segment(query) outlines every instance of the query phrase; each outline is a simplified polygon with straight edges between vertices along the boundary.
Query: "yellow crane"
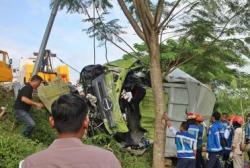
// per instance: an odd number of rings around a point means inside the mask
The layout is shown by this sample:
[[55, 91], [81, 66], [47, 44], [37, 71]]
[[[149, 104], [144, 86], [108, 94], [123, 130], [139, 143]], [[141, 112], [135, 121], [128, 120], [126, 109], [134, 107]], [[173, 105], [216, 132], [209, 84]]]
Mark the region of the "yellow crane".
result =
[[12, 59], [9, 59], [8, 53], [5, 51], [0, 50], [0, 82], [12, 82], [13, 78], [12, 70], [11, 66], [12, 62]]
[[[39, 69], [37, 73], [40, 77], [42, 77], [45, 82], [49, 82], [53, 81], [56, 77], [60, 78], [61, 80], [67, 83], [70, 79], [69, 78], [69, 67], [66, 65], [60, 65], [53, 68], [52, 62], [52, 58], [56, 58], [57, 57], [56, 54], [52, 54], [50, 50], [45, 50], [45, 54], [42, 58], [42, 62], [39, 67]], [[38, 55], [38, 53], [34, 53], [34, 57], [32, 58], [26, 59], [26, 61], [29, 60], [28, 62], [22, 64], [19, 68], [19, 80], [20, 84], [23, 84], [27, 82], [31, 79], [35, 64], [33, 63], [37, 61], [36, 55], [37, 57]]]

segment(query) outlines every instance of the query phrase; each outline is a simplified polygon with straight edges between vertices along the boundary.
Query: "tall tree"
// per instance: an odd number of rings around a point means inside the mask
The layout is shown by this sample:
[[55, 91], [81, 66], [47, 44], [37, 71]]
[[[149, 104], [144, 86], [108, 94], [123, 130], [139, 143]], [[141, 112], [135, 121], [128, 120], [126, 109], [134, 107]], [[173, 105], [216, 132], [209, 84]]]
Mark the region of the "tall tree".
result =
[[[151, 82], [155, 100], [155, 132], [153, 156], [153, 168], [164, 168], [164, 159], [165, 131], [161, 124], [161, 118], [166, 109], [164, 101], [164, 94], [162, 82], [162, 71], [160, 61], [160, 44], [168, 30], [177, 33], [182, 31], [187, 32], [195, 31], [191, 23], [198, 19], [217, 23], [216, 28], [218, 31], [211, 36], [208, 34], [197, 38], [211, 38], [216, 41], [225, 34], [226, 29], [230, 32], [227, 27], [232, 25], [231, 21], [244, 15], [249, 17], [249, 12], [246, 12], [247, 5], [249, 6], [248, 2], [241, 0], [240, 2], [233, 0], [224, 0], [220, 1], [214, 0], [193, 0], [189, 1], [183, 0], [173, 0], [169, 1], [163, 0], [117, 0], [117, 2], [127, 19], [139, 38], [147, 45], [150, 61], [150, 68]], [[118, 19], [106, 22], [105, 15], [109, 14], [108, 10], [113, 7], [114, 0], [61, 0], [61, 8], [66, 7], [69, 12], [76, 12], [85, 14], [88, 17], [86, 21], [90, 21], [94, 25], [89, 30], [93, 36], [100, 40], [108, 41], [130, 55], [131, 53], [125, 50], [122, 46], [115, 42], [115, 40], [122, 42], [130, 48], [134, 52], [133, 56], [137, 57], [141, 55], [121, 37], [119, 33]], [[88, 9], [92, 7], [97, 10], [98, 18], [91, 18]], [[243, 25], [249, 24], [249, 19], [240, 19]], [[221, 3], [224, 8], [226, 12], [221, 12]], [[223, 20], [219, 19], [222, 14], [225, 16]]]

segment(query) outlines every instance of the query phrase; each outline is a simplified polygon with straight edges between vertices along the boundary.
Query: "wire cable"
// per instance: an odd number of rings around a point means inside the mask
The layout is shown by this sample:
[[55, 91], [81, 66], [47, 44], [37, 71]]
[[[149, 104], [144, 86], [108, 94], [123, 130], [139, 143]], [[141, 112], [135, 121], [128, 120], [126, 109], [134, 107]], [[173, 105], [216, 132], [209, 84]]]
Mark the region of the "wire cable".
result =
[[80, 74], [80, 72], [75, 68], [67, 63], [63, 60], [57, 56], [56, 57], [57, 59], [64, 64], [68, 66], [73, 70]]

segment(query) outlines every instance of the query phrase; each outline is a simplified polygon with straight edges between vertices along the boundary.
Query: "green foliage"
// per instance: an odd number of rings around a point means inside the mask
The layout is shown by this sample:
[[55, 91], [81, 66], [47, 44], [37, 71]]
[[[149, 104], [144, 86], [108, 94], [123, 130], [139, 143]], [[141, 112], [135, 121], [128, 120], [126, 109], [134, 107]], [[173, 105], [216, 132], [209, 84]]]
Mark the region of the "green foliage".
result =
[[228, 87], [222, 86], [224, 87], [217, 88], [216, 93], [217, 98], [216, 107], [218, 111], [231, 114], [233, 113], [238, 114], [246, 114], [250, 112], [250, 105], [249, 98], [250, 92], [249, 88], [250, 82], [250, 76], [246, 74], [242, 73], [237, 78], [237, 79], [232, 81], [230, 86]]
[[[216, 43], [204, 40], [199, 42], [195, 37], [190, 39], [185, 37], [177, 40], [172, 40], [170, 39], [165, 42], [161, 44], [160, 56], [161, 60], [161, 66], [163, 71], [167, 73], [173, 68], [179, 67], [202, 82], [210, 85], [216, 88], [222, 85], [230, 86], [232, 81], [236, 80], [240, 72], [236, 68], [245, 66], [247, 62], [242, 55], [243, 51], [246, 55], [250, 56], [250, 53], [248, 49], [246, 49], [246, 45], [239, 40], [232, 41], [230, 40], [220, 41]], [[143, 56], [145, 62], [149, 62], [149, 57], [147, 53], [147, 48], [144, 42], [141, 44], [135, 44], [134, 46]], [[124, 56], [127, 57], [127, 55]]]
[[149, 148], [148, 151], [141, 156], [135, 156], [123, 149], [121, 147], [112, 137], [106, 134], [99, 134], [93, 137], [89, 138], [88, 138], [84, 140], [84, 143], [91, 145], [96, 145], [100, 147], [102, 147], [113, 152], [115, 155], [120, 161], [123, 168], [151, 168], [152, 162], [152, 148]]
[[56, 134], [55, 130], [51, 128], [48, 121], [49, 121], [49, 113], [46, 111], [45, 110], [41, 111], [36, 110], [32, 110], [32, 113], [31, 111], [34, 121], [36, 122], [36, 126], [34, 130], [34, 132], [32, 136], [32, 139], [41, 143], [48, 146], [49, 145], [56, 139]]
[[18, 167], [19, 162], [29, 155], [36, 152], [41, 150], [44, 149], [44, 146], [38, 142], [27, 139], [21, 136], [16, 134], [12, 134], [7, 132], [0, 127], [0, 133], [1, 131], [0, 138], [0, 167], [3, 168], [11, 168]]

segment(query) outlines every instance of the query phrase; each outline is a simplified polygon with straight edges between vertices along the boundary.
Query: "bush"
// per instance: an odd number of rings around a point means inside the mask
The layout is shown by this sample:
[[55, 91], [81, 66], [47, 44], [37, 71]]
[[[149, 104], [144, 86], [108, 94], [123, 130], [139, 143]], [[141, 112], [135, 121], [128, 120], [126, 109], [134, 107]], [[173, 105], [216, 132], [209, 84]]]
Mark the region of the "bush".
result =
[[27, 139], [19, 135], [13, 134], [11, 134], [1, 129], [0, 130], [1, 133], [0, 138], [0, 168], [11, 168], [18, 167], [19, 162], [27, 157], [27, 156], [32, 154], [45, 148], [44, 147], [43, 145], [38, 143], [38, 142]]
[[123, 168], [151, 168], [152, 162], [152, 157], [153, 159], [152, 152], [153, 154], [152, 148], [150, 148], [141, 156], [137, 156], [133, 155], [127, 151], [121, 148], [121, 147], [110, 135], [104, 134], [99, 134], [90, 138], [85, 139], [84, 142], [85, 144], [94, 145], [104, 148], [113, 152], [115, 155], [120, 161]]
[[39, 110], [39, 111], [34, 109], [29, 113], [33, 116], [32, 117], [36, 123], [36, 126], [33, 132], [32, 139], [36, 141], [38, 141], [43, 144], [48, 146], [49, 145], [56, 139], [56, 134], [55, 130], [50, 127], [49, 122], [49, 115], [47, 111], [43, 110], [44, 111]]

